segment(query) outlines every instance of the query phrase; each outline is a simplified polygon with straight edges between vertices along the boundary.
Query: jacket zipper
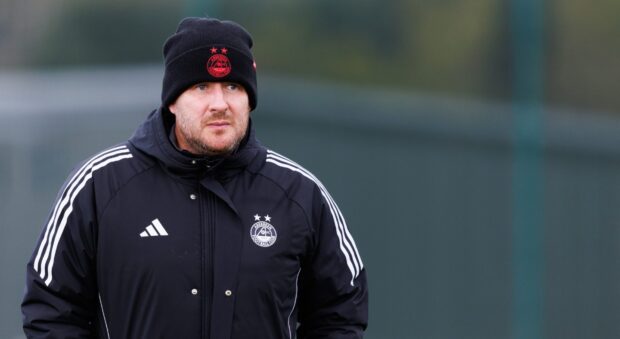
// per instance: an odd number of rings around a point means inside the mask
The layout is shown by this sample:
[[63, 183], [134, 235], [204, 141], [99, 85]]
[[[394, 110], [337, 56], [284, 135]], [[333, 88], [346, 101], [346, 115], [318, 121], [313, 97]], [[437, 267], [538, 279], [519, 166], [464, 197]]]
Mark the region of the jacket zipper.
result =
[[210, 334], [214, 289], [213, 291], [214, 281], [214, 276], [213, 272], [214, 268], [215, 226], [215, 201], [212, 193], [205, 189], [201, 188], [204, 197], [202, 207], [202, 225], [201, 229], [202, 239], [202, 263], [203, 296], [202, 300], [203, 318], [202, 333], [203, 331], [203, 338], [209, 338]]
[[206, 219], [205, 196], [203, 193], [203, 189], [198, 185], [200, 208], [200, 224], [201, 256], [200, 263], [201, 271], [201, 285], [202, 289], [201, 298], [201, 338], [207, 338], [206, 327], [206, 309], [205, 268], [205, 231], [204, 220]]

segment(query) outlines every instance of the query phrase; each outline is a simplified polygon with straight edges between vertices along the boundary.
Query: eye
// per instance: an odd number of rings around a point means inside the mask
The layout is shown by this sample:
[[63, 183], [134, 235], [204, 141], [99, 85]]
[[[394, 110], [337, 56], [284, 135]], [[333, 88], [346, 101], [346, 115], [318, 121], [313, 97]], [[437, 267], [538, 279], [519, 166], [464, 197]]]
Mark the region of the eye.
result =
[[233, 91], [237, 92], [237, 91], [241, 92], [245, 92], [245, 88], [241, 85], [237, 83], [226, 83], [226, 88], [227, 90], [232, 92]]
[[207, 84], [205, 83], [202, 83], [195, 85], [195, 88], [201, 91], [203, 91], [207, 89]]

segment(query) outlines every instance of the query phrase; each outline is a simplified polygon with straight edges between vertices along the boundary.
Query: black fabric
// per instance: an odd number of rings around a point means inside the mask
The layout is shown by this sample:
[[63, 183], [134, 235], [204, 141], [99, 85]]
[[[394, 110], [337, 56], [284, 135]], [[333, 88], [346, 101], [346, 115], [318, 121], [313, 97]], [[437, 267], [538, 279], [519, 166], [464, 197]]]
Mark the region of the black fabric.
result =
[[178, 151], [169, 140], [170, 115], [155, 109], [127, 142], [101, 152], [80, 164], [69, 176], [53, 206], [27, 268], [26, 287], [22, 305], [24, 331], [28, 338], [193, 338], [272, 339], [276, 338], [323, 339], [361, 339], [367, 323], [368, 295], [365, 270], [341, 212], [323, 185], [306, 169], [261, 145], [250, 131], [238, 150], [210, 168], [204, 161]]
[[165, 72], [163, 82], [161, 98], [163, 107], [169, 107], [183, 91], [192, 85], [203, 82], [233, 82], [242, 85], [247, 92], [251, 109], [254, 110], [257, 104], [257, 87], [255, 63], [251, 50], [253, 43], [251, 36], [242, 26], [231, 21], [222, 21], [211, 18], [199, 18], [191, 17], [181, 21], [175, 33], [164, 44], [163, 53], [165, 61]]

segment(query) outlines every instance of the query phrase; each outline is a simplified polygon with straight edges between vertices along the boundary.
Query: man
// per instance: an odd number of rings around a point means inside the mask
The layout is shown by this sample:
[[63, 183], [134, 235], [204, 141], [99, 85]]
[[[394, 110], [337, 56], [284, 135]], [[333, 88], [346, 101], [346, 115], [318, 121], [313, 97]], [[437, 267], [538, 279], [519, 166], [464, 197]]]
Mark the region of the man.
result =
[[99, 153], [76, 168], [62, 188], [29, 263], [26, 290], [22, 306], [25, 333], [32, 338], [230, 338], [234, 339], [317, 338], [362, 338], [367, 322], [367, 291], [365, 269], [340, 210], [323, 185], [309, 171], [285, 157], [264, 147], [255, 138], [249, 113], [256, 107], [256, 72], [250, 35], [236, 23], [204, 18], [186, 18], [164, 45], [165, 71], [160, 109], [153, 111], [127, 142]]

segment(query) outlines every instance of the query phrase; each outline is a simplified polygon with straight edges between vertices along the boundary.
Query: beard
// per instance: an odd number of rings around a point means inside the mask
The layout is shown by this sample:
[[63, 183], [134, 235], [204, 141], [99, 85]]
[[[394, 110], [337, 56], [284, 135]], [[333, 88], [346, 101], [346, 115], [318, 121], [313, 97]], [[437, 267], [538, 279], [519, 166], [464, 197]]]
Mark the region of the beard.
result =
[[[192, 121], [182, 116], [177, 116], [177, 123], [179, 127], [176, 131], [180, 133], [183, 137], [190, 149], [186, 150], [196, 155], [209, 156], [221, 156], [231, 154], [237, 149], [245, 134], [235, 138], [230, 144], [225, 147], [213, 147], [200, 137], [201, 129], [195, 128], [196, 122]], [[207, 122], [208, 121], [200, 121], [199, 127], [206, 126]]]

